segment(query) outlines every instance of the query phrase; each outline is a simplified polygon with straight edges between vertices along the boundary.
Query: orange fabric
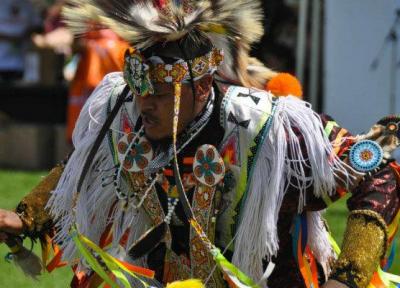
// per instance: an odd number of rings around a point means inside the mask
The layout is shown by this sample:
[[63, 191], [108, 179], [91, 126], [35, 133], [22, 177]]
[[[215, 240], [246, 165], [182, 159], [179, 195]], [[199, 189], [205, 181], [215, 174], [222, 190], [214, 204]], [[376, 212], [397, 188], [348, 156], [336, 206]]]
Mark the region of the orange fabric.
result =
[[307, 288], [319, 288], [318, 279], [318, 273], [315, 259], [309, 247], [310, 246], [306, 246], [305, 251], [302, 251], [302, 247], [301, 240], [303, 231], [300, 230], [299, 235], [299, 239], [297, 243], [297, 257], [299, 265], [299, 269], [302, 275], [305, 284]]
[[131, 263], [121, 261], [117, 259], [116, 259], [117, 261], [130, 271], [138, 275], [144, 276], [148, 278], [154, 278], [155, 272], [152, 270], [141, 267], [135, 265], [129, 264]]
[[374, 288], [386, 288], [388, 287], [384, 284], [379, 275], [377, 272], [375, 272], [372, 277], [370, 282], [370, 286], [372, 286]]
[[337, 194], [339, 194], [340, 198], [341, 198], [347, 194], [347, 190], [345, 188], [341, 187], [337, 187]]
[[314, 256], [311, 251], [310, 247], [308, 245], [306, 248], [306, 252], [308, 257], [305, 258], [308, 259], [309, 259], [310, 263], [311, 271], [312, 275], [312, 279], [314, 286], [312, 287], [317, 288], [318, 288], [318, 271], [316, 263], [316, 260]]
[[54, 257], [46, 267], [46, 270], [50, 273], [57, 268], [59, 268], [67, 265], [67, 262], [65, 262], [61, 261], [63, 253], [62, 250], [59, 249], [57, 245], [56, 248], [54, 250]]
[[277, 96], [285, 96], [292, 95], [301, 98], [303, 97], [302, 87], [298, 79], [292, 75], [288, 73], [279, 73], [278, 75], [274, 77], [269, 81], [267, 83], [265, 89], [273, 94]]
[[229, 288], [238, 288], [238, 286], [236, 286], [232, 280], [225, 274], [223, 274], [223, 278], [228, 284]]
[[184, 157], [183, 162], [184, 165], [192, 165], [194, 162], [194, 157]]
[[80, 55], [81, 56], [75, 76], [70, 86], [67, 114], [67, 138], [70, 142], [75, 123], [84, 104], [87, 99], [106, 74], [116, 71], [123, 71], [124, 54], [129, 45], [110, 30], [105, 29], [103, 30], [93, 31], [86, 34], [84, 39], [84, 48]]
[[108, 224], [104, 232], [102, 234], [100, 238], [99, 245], [102, 249], [103, 248], [107, 246], [111, 243], [113, 238], [112, 233], [112, 224]]
[[90, 284], [91, 278], [98, 274], [94, 273], [93, 274], [89, 276], [87, 275], [83, 272], [77, 272], [76, 270], [76, 266], [73, 267], [74, 275], [70, 285], [73, 288], [94, 288], [93, 286], [91, 287]]
[[172, 177], [173, 176], [173, 172], [172, 169], [165, 169], [164, 171], [164, 175], [167, 176]]

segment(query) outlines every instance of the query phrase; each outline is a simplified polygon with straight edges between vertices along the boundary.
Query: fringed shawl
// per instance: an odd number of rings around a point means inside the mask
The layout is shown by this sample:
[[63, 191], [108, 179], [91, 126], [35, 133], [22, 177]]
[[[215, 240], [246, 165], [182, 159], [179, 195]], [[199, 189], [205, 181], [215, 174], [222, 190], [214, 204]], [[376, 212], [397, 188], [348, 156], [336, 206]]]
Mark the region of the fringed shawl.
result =
[[[241, 203], [241, 211], [236, 232], [230, 237], [235, 239], [233, 259], [233, 263], [257, 282], [263, 275], [263, 258], [269, 259], [279, 251], [279, 240], [277, 234], [278, 214], [288, 186], [293, 184], [299, 191], [299, 212], [302, 211], [306, 197], [306, 188], [312, 185], [314, 196], [321, 197], [324, 193], [329, 195], [335, 191], [337, 175], [341, 175], [344, 182], [349, 183], [348, 167], [337, 158], [326, 135], [318, 115], [312, 111], [309, 104], [293, 97], [275, 99], [270, 93], [239, 87], [230, 87], [221, 107], [221, 123], [225, 129], [225, 139], [220, 148], [222, 150], [234, 131], [241, 130], [236, 146], [241, 154], [236, 164], [225, 163], [228, 168], [234, 171], [234, 181], [238, 186], [233, 187], [233, 200], [236, 196], [238, 189], [242, 189], [245, 201]], [[106, 171], [116, 165], [109, 139], [104, 139], [95, 158], [78, 197], [76, 197], [76, 187], [85, 159], [105, 120], [113, 102], [125, 85], [121, 73], [113, 73], [108, 75], [94, 92], [85, 105], [78, 120], [73, 136], [75, 149], [55, 190], [48, 204], [51, 214], [57, 221], [57, 234], [55, 241], [61, 244], [64, 260], [72, 261], [79, 257], [69, 234], [71, 226], [76, 224], [80, 232], [98, 244], [102, 234], [109, 223], [122, 223], [113, 232], [116, 240], [110, 252], [121, 258], [126, 258], [126, 251], [116, 248], [123, 231], [129, 228], [128, 243], [134, 243], [151, 224], [143, 209], [137, 211], [130, 206], [122, 222], [120, 205], [115, 205], [117, 200], [113, 185], [103, 185]], [[308, 218], [310, 230], [309, 244], [318, 260], [324, 265], [330, 256], [331, 251], [319, 212], [312, 212]], [[132, 114], [131, 120], [136, 121], [137, 110], [134, 99], [122, 108]], [[229, 229], [229, 217], [223, 213], [219, 222], [219, 229]], [[302, 135], [307, 151], [307, 156], [302, 153], [297, 133]], [[113, 127], [122, 129], [118, 114]], [[304, 167], [310, 167], [311, 175], [307, 177]], [[231, 201], [236, 206], [238, 201]], [[296, 179], [295, 183], [289, 179]]]

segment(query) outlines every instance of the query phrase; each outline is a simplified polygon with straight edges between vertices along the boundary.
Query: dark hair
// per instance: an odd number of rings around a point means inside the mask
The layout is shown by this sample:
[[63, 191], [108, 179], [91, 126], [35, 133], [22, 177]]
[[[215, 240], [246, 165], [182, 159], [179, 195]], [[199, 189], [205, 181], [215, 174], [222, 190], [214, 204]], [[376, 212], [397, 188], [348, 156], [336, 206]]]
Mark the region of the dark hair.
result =
[[176, 58], [187, 60], [192, 60], [195, 58], [202, 56], [206, 54], [212, 50], [213, 46], [211, 42], [208, 38], [197, 31], [193, 31], [181, 39], [171, 42], [161, 42], [149, 48], [145, 49], [142, 53], [146, 58], [153, 56], [158, 56], [162, 58], [165, 63], [172, 63], [176, 61]]
[[[193, 97], [194, 99], [196, 96], [196, 91], [193, 76], [192, 68], [190, 60], [192, 60], [196, 58], [204, 55], [208, 53], [212, 50], [213, 46], [211, 42], [207, 37], [203, 35], [198, 31], [192, 31], [192, 32], [183, 37], [183, 38], [176, 41], [169, 42], [159, 43], [149, 48], [145, 49], [142, 53], [146, 59], [152, 56], [158, 56], [163, 59], [164, 63], [169, 64], [175, 63], [177, 58], [182, 59], [186, 61], [188, 65], [190, 76], [191, 76], [190, 81]], [[192, 109], [194, 109], [195, 105], [193, 100], [193, 105]]]

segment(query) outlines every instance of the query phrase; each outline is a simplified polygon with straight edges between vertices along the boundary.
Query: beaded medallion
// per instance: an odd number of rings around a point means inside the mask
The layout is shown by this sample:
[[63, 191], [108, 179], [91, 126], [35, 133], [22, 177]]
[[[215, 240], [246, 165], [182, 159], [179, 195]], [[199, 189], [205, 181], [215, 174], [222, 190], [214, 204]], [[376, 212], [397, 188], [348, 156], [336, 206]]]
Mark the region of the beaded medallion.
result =
[[153, 157], [153, 151], [150, 142], [142, 135], [137, 135], [133, 133], [124, 136], [119, 140], [117, 148], [118, 152], [118, 158], [120, 162], [124, 169], [130, 172], [139, 172], [144, 170], [149, 164]]
[[193, 164], [193, 171], [194, 175], [199, 182], [205, 185], [210, 187], [214, 186], [220, 182], [223, 178], [225, 174], [225, 168], [223, 160], [214, 146], [206, 144], [199, 147], [195, 155], [195, 160]]
[[378, 168], [381, 163], [383, 159], [383, 151], [379, 144], [374, 141], [368, 140], [362, 140], [353, 145], [350, 151], [349, 156], [350, 165], [357, 170], [361, 172], [368, 172]]

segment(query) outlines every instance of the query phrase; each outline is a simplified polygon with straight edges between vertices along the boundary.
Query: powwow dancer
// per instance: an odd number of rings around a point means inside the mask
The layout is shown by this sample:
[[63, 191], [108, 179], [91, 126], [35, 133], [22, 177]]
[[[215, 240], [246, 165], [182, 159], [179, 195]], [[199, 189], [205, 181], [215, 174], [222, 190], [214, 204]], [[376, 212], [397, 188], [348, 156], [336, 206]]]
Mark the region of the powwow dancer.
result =
[[[111, 287], [160, 287], [169, 283], [171, 287], [365, 287], [389, 287], [396, 278], [382, 271], [399, 219], [399, 167], [389, 156], [398, 144], [400, 118], [393, 116], [382, 119], [365, 135], [352, 136], [329, 117], [315, 114], [307, 103], [287, 94], [301, 94], [301, 89], [290, 76], [270, 71], [248, 54], [251, 45], [263, 35], [261, 10], [256, 0], [155, 1], [73, 0], [65, 11], [67, 22], [76, 34], [85, 33], [86, 23], [99, 23], [110, 28], [133, 46], [126, 52], [124, 73], [108, 74], [91, 96], [80, 114], [73, 136], [74, 150], [65, 164], [56, 167], [18, 206], [15, 212], [1, 210], [0, 229], [8, 234], [2, 236], [13, 249], [18, 260], [19, 247], [12, 235], [23, 235], [41, 240], [48, 271], [65, 261], [74, 267], [73, 287], [98, 287], [104, 282]], [[352, 193], [348, 201], [350, 213], [340, 255], [337, 259], [320, 212], [348, 191]], [[49, 262], [47, 258], [49, 245], [55, 246], [55, 257]], [[187, 282], [172, 282], [186, 279], [200, 279]]]

